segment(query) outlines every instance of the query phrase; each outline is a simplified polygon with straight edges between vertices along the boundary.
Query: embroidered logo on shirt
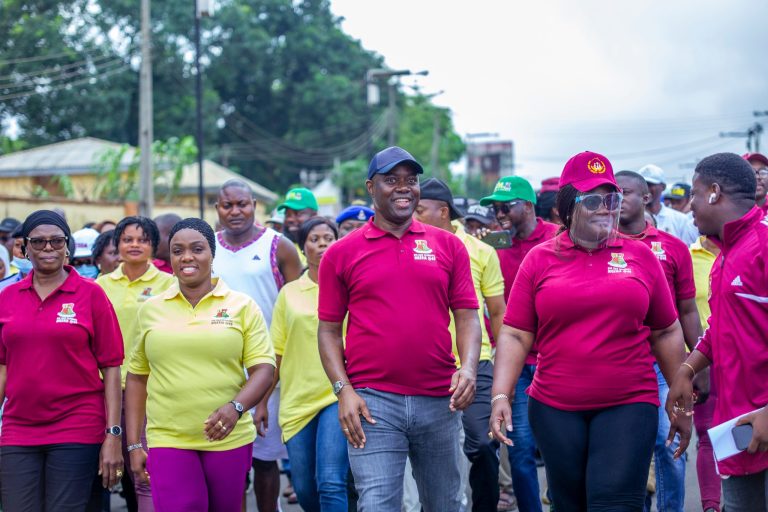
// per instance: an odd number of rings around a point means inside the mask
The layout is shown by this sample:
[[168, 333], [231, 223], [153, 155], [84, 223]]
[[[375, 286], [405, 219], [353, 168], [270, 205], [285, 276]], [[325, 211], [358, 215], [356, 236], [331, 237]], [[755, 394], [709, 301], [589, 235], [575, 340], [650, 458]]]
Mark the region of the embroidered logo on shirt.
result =
[[77, 324], [76, 314], [74, 311], [74, 303], [63, 303], [61, 311], [57, 315], [56, 323], [64, 323]]
[[587, 166], [590, 172], [594, 174], [602, 174], [606, 172], [606, 167], [602, 160], [598, 158], [593, 158], [588, 162]]
[[151, 292], [152, 292], [152, 288], [150, 287], [146, 287], [140, 294], [138, 298], [139, 301], [141, 302], [145, 301], [153, 296]]
[[436, 259], [431, 248], [429, 248], [426, 240], [415, 240], [414, 259], [418, 261], [435, 261]]
[[211, 321], [211, 325], [218, 325], [233, 326], [233, 322], [231, 319], [227, 308], [223, 308], [218, 310]]
[[662, 247], [662, 246], [661, 242], [651, 242], [651, 249], [652, 251], [657, 257], [660, 261], [664, 261], [666, 260], [666, 256], [665, 251]]
[[611, 259], [608, 263], [608, 273], [631, 273], [631, 269], [626, 267], [628, 266], [623, 253], [611, 253]]
[[739, 286], [739, 287], [743, 286], [743, 283], [739, 276], [737, 276], [731, 283], [732, 286]]

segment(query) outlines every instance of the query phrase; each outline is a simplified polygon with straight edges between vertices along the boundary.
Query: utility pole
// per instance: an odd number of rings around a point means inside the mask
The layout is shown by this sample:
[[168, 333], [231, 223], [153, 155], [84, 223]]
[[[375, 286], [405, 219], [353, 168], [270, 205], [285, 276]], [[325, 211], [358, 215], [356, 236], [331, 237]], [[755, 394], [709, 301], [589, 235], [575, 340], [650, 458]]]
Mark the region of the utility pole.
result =
[[[749, 152], [760, 152], [760, 138], [763, 131], [763, 127], [760, 123], [756, 123], [749, 127], [746, 131], [740, 132], [719, 132], [719, 137], [747, 138], [746, 147]], [[759, 115], [756, 111], [755, 116]]]
[[150, 0], [141, 0], [141, 55], [140, 78], [140, 108], [139, 131], [140, 161], [139, 194], [139, 214], [146, 217], [151, 217], [154, 204], [154, 185], [152, 163], [153, 119], [151, 44]]
[[[382, 80], [387, 81], [388, 93], [388, 145], [392, 146], [396, 144], [397, 120], [396, 94], [395, 83], [390, 80], [394, 77], [417, 75], [425, 76], [429, 74], [426, 70], [413, 73], [409, 70], [369, 69], [366, 73], [365, 79], [367, 88], [368, 102], [369, 107], [379, 103], [379, 90], [376, 82]], [[371, 142], [368, 146], [372, 146]]]

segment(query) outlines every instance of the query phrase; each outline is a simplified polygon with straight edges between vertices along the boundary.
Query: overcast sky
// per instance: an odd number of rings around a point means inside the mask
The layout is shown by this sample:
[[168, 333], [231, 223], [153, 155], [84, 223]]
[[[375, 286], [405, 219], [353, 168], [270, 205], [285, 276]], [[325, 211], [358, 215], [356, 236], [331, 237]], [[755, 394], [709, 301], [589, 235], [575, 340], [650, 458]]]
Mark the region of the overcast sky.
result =
[[416, 80], [426, 93], [444, 90], [434, 103], [452, 108], [457, 133], [495, 132], [515, 143], [516, 172], [534, 182], [559, 173], [566, 159], [585, 148], [605, 154], [617, 170], [655, 163], [663, 167], [670, 178], [692, 174], [691, 165], [699, 158], [718, 151], [745, 152], [745, 140], [718, 138], [720, 131], [743, 131], [757, 120], [752, 110], [768, 110], [768, 2], [753, 0], [712, 1], [708, 0], [640, 1], [554, 0], [550, 1], [342, 0], [331, 0], [334, 13], [345, 18], [342, 26], [347, 33], [362, 41], [364, 47], [385, 56], [387, 66], [394, 69], [429, 70], [430, 76]]

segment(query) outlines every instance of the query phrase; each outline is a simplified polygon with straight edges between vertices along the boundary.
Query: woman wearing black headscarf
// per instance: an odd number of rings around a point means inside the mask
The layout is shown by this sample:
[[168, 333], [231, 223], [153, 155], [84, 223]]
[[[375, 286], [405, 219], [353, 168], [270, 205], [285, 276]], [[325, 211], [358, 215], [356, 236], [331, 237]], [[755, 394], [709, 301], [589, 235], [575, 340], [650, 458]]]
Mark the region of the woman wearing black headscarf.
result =
[[70, 229], [62, 217], [52, 211], [40, 210], [31, 214], [21, 226], [22, 250], [33, 269], [27, 277], [0, 293], [0, 402], [6, 398], [0, 442], [0, 478], [2, 482], [2, 506], [5, 511], [33, 510], [82, 511], [87, 506], [97, 471], [105, 488], [115, 485], [123, 473], [123, 462], [120, 447], [120, 365], [123, 359], [123, 345], [117, 320], [109, 300], [98, 285], [83, 278], [66, 263], [69, 256]]

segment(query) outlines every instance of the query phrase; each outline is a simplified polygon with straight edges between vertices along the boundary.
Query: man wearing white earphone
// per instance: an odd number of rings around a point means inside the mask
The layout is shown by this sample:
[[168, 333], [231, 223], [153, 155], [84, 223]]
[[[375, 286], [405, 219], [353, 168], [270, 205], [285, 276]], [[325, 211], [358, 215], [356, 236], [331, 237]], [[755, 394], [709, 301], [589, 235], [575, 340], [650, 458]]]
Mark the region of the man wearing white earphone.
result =
[[694, 243], [698, 238], [699, 234], [693, 223], [692, 217], [665, 206], [662, 201], [662, 194], [666, 187], [666, 180], [664, 170], [654, 164], [649, 164], [642, 167], [637, 171], [646, 181], [651, 195], [651, 199], [646, 208], [655, 217], [657, 229], [668, 233], [680, 239], [687, 245]]
[[[666, 408], [673, 413], [675, 404], [690, 394], [693, 377], [710, 365], [712, 377], [719, 391], [712, 424], [718, 424], [765, 407], [768, 403], [768, 388], [765, 384], [768, 370], [768, 221], [755, 201], [756, 181], [755, 172], [746, 160], [734, 153], [719, 153], [705, 158], [697, 164], [693, 178], [691, 206], [698, 230], [721, 249], [710, 276], [711, 287], [709, 327], [676, 375], [670, 388]], [[718, 471], [723, 477], [724, 506], [729, 512], [768, 511], [768, 451], [744, 452], [717, 462]], [[760, 446], [760, 429], [755, 426], [751, 447]], [[740, 423], [757, 422], [757, 415], [742, 419]]]

